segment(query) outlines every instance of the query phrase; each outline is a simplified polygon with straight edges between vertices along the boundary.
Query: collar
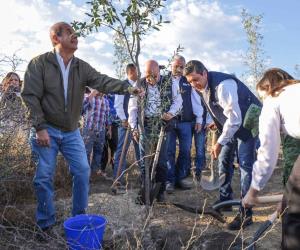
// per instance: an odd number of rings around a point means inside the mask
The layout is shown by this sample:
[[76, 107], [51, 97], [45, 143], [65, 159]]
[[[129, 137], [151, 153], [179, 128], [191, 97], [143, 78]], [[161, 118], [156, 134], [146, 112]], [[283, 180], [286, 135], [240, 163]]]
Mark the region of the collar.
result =
[[[53, 50], [47, 53], [46, 60], [51, 63], [59, 67], [58, 59], [56, 53], [55, 49], [53, 47]], [[79, 63], [79, 59], [77, 57], [73, 56], [72, 60], [71, 67], [77, 66]], [[59, 54], [58, 52], [57, 54]]]
[[135, 86], [137, 82], [138, 81], [134, 81], [130, 79], [127, 79], [129, 83], [133, 86]]
[[73, 56], [68, 63], [67, 67], [65, 66], [63, 58], [60, 54], [59, 52], [54, 49], [55, 51], [55, 53], [57, 60], [61, 62], [65, 67], [65, 68], [69, 67], [69, 64], [70, 66], [74, 57], [74, 54]]

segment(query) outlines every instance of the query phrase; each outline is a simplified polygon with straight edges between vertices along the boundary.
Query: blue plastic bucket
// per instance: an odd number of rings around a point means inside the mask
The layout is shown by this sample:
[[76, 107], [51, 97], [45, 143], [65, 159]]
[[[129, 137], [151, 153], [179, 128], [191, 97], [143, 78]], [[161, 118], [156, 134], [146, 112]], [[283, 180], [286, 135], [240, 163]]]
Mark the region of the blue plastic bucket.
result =
[[68, 245], [70, 250], [97, 249], [101, 249], [102, 245], [103, 237], [107, 221], [105, 217], [97, 215], [90, 215], [82, 214], [84, 215], [79, 215], [70, 218], [65, 221], [64, 224], [65, 233]]

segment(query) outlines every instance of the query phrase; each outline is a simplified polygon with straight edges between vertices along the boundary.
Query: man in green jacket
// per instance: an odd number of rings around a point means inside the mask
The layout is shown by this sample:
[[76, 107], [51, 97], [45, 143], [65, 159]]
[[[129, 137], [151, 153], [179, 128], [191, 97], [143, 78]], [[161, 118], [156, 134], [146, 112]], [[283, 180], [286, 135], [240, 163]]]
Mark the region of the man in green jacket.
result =
[[87, 63], [80, 59], [75, 57], [74, 53], [77, 49], [78, 40], [73, 28], [67, 23], [61, 22], [53, 25], [50, 30], [50, 37], [54, 50], [41, 55], [31, 60], [25, 73], [23, 89], [21, 94], [24, 101], [29, 110], [29, 116], [33, 127], [30, 140], [32, 149], [33, 159], [37, 167], [34, 179], [34, 185], [38, 203], [37, 208], [36, 217], [38, 226], [47, 233], [55, 223], [55, 211], [53, 199], [54, 194], [53, 187], [53, 180], [58, 152], [59, 150], [68, 162], [73, 179], [73, 201], [72, 216], [85, 213], [88, 205], [88, 199], [90, 168], [88, 162], [83, 141], [78, 128], [78, 123], [81, 113], [85, 87], [88, 86], [103, 93], [134, 94], [139, 94], [140, 90], [132, 87], [127, 83], [107, 76], [98, 72]]

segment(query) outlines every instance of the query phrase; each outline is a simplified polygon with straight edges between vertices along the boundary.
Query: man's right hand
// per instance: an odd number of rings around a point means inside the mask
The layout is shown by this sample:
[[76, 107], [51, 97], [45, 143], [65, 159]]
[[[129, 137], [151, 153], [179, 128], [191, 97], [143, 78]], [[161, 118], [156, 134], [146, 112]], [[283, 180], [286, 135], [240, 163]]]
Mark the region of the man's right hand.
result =
[[42, 147], [50, 147], [50, 139], [47, 129], [43, 129], [41, 130], [36, 132], [36, 139], [38, 144]]
[[199, 133], [200, 132], [202, 128], [202, 124], [200, 123], [196, 123], [194, 129], [196, 133]]
[[94, 97], [99, 93], [96, 89], [92, 89], [91, 92], [88, 97], [90, 102], [91, 102]]
[[122, 127], [127, 128], [128, 126], [128, 121], [126, 120], [122, 120]]
[[139, 140], [139, 133], [137, 129], [134, 129], [132, 133], [133, 138], [138, 144]]
[[217, 128], [216, 124], [213, 122], [211, 123], [206, 125], [206, 127], [212, 130], [216, 130]]

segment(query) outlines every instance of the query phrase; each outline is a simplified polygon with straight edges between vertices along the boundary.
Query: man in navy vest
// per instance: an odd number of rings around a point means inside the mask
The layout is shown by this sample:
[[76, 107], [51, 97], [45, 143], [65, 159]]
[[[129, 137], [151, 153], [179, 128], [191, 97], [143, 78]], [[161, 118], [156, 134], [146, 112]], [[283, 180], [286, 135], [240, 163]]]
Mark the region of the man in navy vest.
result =
[[[120, 124], [118, 130], [118, 144], [114, 160], [114, 178], [118, 177], [117, 175], [119, 164], [120, 159], [122, 151], [126, 133], [128, 126], [128, 105], [130, 97], [129, 93], [124, 95], [115, 95], [115, 102], [114, 106], [116, 110], [117, 116], [120, 120]], [[138, 78], [137, 69], [134, 64], [131, 63], [126, 66], [127, 81], [131, 86], [135, 87]], [[138, 143], [134, 140], [133, 141], [135, 152], [136, 160], [139, 160], [140, 156]], [[124, 155], [126, 156], [129, 147], [132, 140], [132, 135], [130, 132], [126, 144]], [[122, 165], [121, 172], [125, 171], [126, 163], [126, 159], [124, 159]]]
[[[145, 73], [145, 77], [141, 79], [141, 87], [145, 90], [145, 95], [140, 108], [144, 113], [144, 134], [141, 134], [139, 139], [140, 145], [141, 158], [151, 155], [155, 152], [159, 134], [162, 126], [166, 126], [164, 137], [160, 150], [156, 172], [155, 181], [161, 183], [161, 187], [156, 200], [160, 202], [164, 201], [164, 193], [167, 176], [168, 144], [168, 134], [171, 128], [170, 124], [172, 123], [174, 117], [180, 112], [182, 105], [182, 101], [178, 84], [170, 84], [170, 81], [164, 77], [160, 75], [159, 66], [157, 62], [153, 60], [146, 61]], [[137, 99], [133, 97], [129, 102], [129, 124], [131, 128], [135, 130], [134, 134], [135, 140], [138, 140], [138, 127], [137, 120], [138, 106]], [[150, 166], [154, 157], [147, 157], [143, 160], [143, 164]], [[144, 171], [142, 171], [142, 180], [144, 180]]]
[[[197, 90], [201, 97], [217, 127], [221, 134], [217, 142], [212, 149], [212, 155], [215, 159], [218, 158], [219, 162], [220, 174], [225, 173], [226, 178], [220, 189], [220, 201], [229, 200], [233, 198], [233, 192], [231, 186], [231, 182], [233, 174], [233, 164], [235, 149], [238, 148], [241, 176], [241, 196], [244, 197], [250, 187], [252, 176], [252, 169], [255, 158], [255, 147], [257, 138], [253, 138], [251, 132], [243, 127], [243, 119], [249, 107], [252, 103], [261, 106], [260, 102], [251, 91], [247, 88], [245, 84], [232, 75], [218, 72], [208, 72], [206, 68], [200, 61], [193, 60], [188, 62], [185, 68], [185, 75], [191, 86]], [[228, 229], [233, 230], [238, 230], [242, 227], [252, 224], [252, 209], [246, 209], [245, 211], [241, 205], [239, 213], [232, 222], [228, 224]]]
[[[183, 179], [189, 174], [191, 165], [191, 157], [192, 131], [195, 116], [193, 111], [200, 111], [201, 107], [201, 103], [192, 99], [191, 94], [192, 88], [183, 75], [183, 70], [185, 66], [185, 57], [177, 55], [172, 59], [170, 79], [171, 84], [175, 84], [179, 85], [181, 95], [183, 103], [181, 113], [177, 115], [174, 129], [171, 130], [169, 134], [168, 161], [168, 173], [166, 189], [167, 193], [172, 193], [175, 186], [181, 189], [190, 189], [192, 186]], [[177, 136], [179, 141], [179, 155], [175, 164], [176, 154], [176, 142]], [[201, 129], [201, 125], [198, 120], [195, 128], [199, 133]], [[199, 94], [198, 99], [200, 100]]]

